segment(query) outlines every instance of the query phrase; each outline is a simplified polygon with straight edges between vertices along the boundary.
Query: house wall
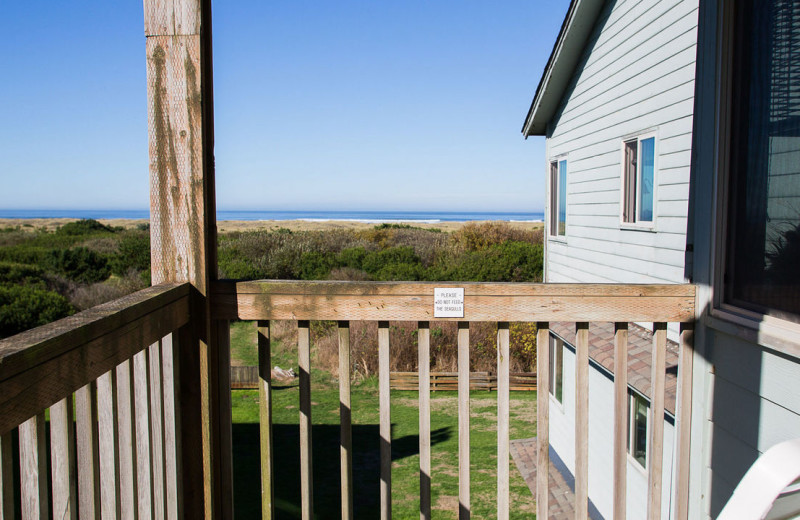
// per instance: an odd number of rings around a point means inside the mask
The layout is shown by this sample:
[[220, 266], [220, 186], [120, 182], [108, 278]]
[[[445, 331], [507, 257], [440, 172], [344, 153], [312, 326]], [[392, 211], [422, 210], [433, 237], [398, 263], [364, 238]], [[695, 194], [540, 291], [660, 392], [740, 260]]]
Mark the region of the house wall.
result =
[[[613, 519], [613, 435], [614, 431], [613, 380], [592, 363], [589, 373], [589, 497], [605, 519]], [[550, 444], [573, 475], [575, 470], [575, 397], [576, 393], [575, 352], [571, 347], [565, 347], [563, 361], [563, 384], [562, 405], [550, 395]], [[629, 460], [627, 470], [627, 518], [645, 518], [647, 510], [647, 475], [635, 461]], [[662, 518], [672, 518], [673, 472], [673, 457], [674, 424], [665, 418], [664, 439]]]
[[[545, 279], [549, 282], [592, 282], [651, 283], [684, 281], [684, 270], [691, 147], [698, 0], [667, 0], [656, 2], [620, 0], [607, 2], [559, 109], [548, 127], [547, 144], [548, 162], [564, 156], [568, 161], [566, 237], [548, 237], [545, 262]], [[625, 229], [620, 216], [622, 161], [622, 139], [644, 132], [654, 132], [656, 136], [656, 177], [654, 226], [651, 231]]]

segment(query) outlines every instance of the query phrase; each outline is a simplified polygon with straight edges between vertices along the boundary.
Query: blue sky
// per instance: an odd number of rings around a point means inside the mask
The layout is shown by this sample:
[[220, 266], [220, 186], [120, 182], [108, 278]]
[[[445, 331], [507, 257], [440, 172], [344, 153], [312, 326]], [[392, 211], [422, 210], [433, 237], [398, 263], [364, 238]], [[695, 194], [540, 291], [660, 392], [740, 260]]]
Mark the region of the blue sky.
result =
[[[568, 5], [568, 0], [479, 2], [475, 1], [334, 2], [243, 0], [214, 3], [214, 74], [217, 205], [221, 209], [422, 210], [541, 211], [544, 201], [544, 141], [540, 138], [523, 139], [520, 128]], [[142, 2], [59, 1], [6, 2], [0, 9], [0, 71], [0, 155], [0, 209], [38, 208], [135, 209], [148, 207], [146, 84]]]

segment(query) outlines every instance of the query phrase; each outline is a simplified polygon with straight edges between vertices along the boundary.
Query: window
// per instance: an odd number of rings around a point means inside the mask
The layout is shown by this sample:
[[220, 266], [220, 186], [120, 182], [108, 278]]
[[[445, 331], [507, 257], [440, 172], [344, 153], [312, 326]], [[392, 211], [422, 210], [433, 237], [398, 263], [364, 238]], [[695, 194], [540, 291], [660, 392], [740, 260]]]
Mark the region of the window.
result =
[[648, 415], [648, 411], [649, 405], [647, 400], [639, 394], [629, 390], [629, 396], [628, 417], [629, 421], [628, 436], [628, 452], [634, 460], [640, 464], [642, 468], [647, 468]]
[[729, 120], [727, 208], [727, 231], [724, 270], [722, 277], [724, 301], [737, 307], [800, 323], [800, 88], [800, 6], [794, 0], [748, 0], [733, 3], [733, 29], [730, 63]]
[[563, 403], [563, 350], [564, 348], [563, 341], [552, 335], [551, 334], [549, 343], [550, 357], [549, 355], [550, 365], [549, 367], [550, 393], [559, 403]]
[[654, 212], [655, 153], [655, 136], [650, 136], [624, 141], [623, 146], [623, 168], [622, 223], [652, 223]]
[[566, 195], [567, 173], [567, 160], [563, 160], [551, 162], [550, 169], [550, 183], [551, 189], [550, 212], [550, 234], [554, 236], [565, 236], [566, 226]]

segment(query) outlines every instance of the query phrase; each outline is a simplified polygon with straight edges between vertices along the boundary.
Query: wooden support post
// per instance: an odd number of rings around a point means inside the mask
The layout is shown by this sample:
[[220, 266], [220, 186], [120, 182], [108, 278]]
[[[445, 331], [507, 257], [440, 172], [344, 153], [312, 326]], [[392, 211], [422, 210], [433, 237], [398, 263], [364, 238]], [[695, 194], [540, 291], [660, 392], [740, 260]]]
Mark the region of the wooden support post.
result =
[[588, 520], [588, 459], [589, 427], [588, 423], [589, 385], [588, 323], [579, 321], [576, 325], [576, 401], [575, 450], [575, 519], [580, 520]]
[[77, 467], [78, 481], [78, 506], [81, 519], [100, 518], [99, 457], [96, 398], [96, 384], [92, 382], [78, 389], [75, 394], [76, 408]]
[[470, 368], [469, 345], [469, 322], [458, 322], [458, 390], [459, 444], [459, 507], [458, 516], [459, 520], [469, 520], [471, 514], [470, 495], [470, 409], [469, 382]]
[[677, 429], [676, 456], [677, 462], [676, 497], [675, 518], [678, 520], [686, 520], [688, 516], [690, 452], [692, 400], [692, 391], [694, 328], [694, 323], [681, 323], [678, 376]]
[[418, 322], [418, 359], [419, 439], [420, 461], [420, 520], [431, 520], [431, 451], [430, 400], [430, 330], [428, 322]]
[[310, 361], [310, 321], [298, 321], [298, 346], [300, 394], [299, 398], [300, 412], [300, 467], [301, 489], [301, 514], [303, 520], [311, 520], [313, 516], [313, 473], [312, 450], [312, 427]]
[[667, 329], [667, 323], [654, 323], [651, 382], [650, 433], [647, 465], [648, 469], [648, 519], [656, 520], [661, 518], [663, 454], [664, 416], [665, 396], [665, 369]]
[[338, 325], [339, 347], [339, 386], [340, 408], [340, 443], [341, 519], [352, 520], [353, 516], [353, 488], [352, 465], [352, 437], [351, 414], [351, 368], [350, 345], [350, 333], [349, 322], [341, 321]]
[[[9, 432], [0, 436], [0, 520], [11, 520], [17, 518], [14, 502], [14, 491], [12, 441], [12, 434], [9, 430]], [[68, 520], [75, 517], [67, 516]]]
[[381, 520], [391, 520], [391, 514], [391, 423], [390, 400], [390, 368], [389, 321], [380, 321], [378, 325], [378, 338], [379, 352], [378, 356], [379, 366], [379, 405], [380, 459], [380, 497], [381, 511], [380, 516]]
[[45, 436], [45, 415], [41, 413], [31, 418], [19, 426], [20, 475], [21, 497], [21, 516], [23, 520], [49, 518], [47, 467], [47, 454]]
[[121, 518], [120, 484], [118, 441], [117, 407], [116, 384], [115, 385], [116, 371], [113, 369], [97, 378], [98, 435], [99, 453], [100, 487], [101, 516], [104, 520]]
[[73, 520], [77, 519], [76, 465], [73, 402], [72, 394], [53, 405], [50, 409], [52, 496], [52, 508], [54, 518]]
[[549, 468], [550, 464], [549, 453], [549, 391], [551, 383], [549, 379], [550, 355], [550, 338], [548, 322], [538, 322], [537, 327], [537, 489], [536, 493], [537, 509], [537, 518], [548, 518], [549, 500]]
[[270, 321], [257, 321], [259, 377], [259, 393], [261, 472], [261, 506], [263, 520], [272, 520], [275, 515], [274, 503], [273, 466], [272, 419], [270, 328]]
[[501, 321], [498, 325], [497, 342], [498, 357], [497, 366], [497, 400], [498, 404], [497, 433], [498, 458], [497, 465], [497, 520], [509, 520], [509, 460], [510, 402], [509, 351], [509, 324]]
[[628, 381], [627, 377], [628, 367], [628, 322], [615, 322], [614, 400], [614, 439], [613, 443], [614, 457], [614, 519], [625, 520], [627, 508], [627, 449], [628, 427]]
[[180, 358], [176, 363], [182, 376], [175, 400], [181, 404], [176, 422], [182, 429], [173, 433], [181, 451], [175, 458], [180, 465], [176, 472], [180, 479], [178, 503], [186, 496], [181, 513], [188, 518], [229, 518], [233, 516], [230, 436], [225, 433], [230, 427], [229, 407], [225, 406], [227, 389], [219, 377], [228, 368], [222, 366], [217, 335], [210, 320], [209, 286], [216, 277], [216, 231], [214, 186], [211, 0], [144, 0], [144, 22], [146, 39], [151, 206], [151, 267], [153, 285], [165, 282], [190, 282], [196, 289], [190, 327], [181, 333]]

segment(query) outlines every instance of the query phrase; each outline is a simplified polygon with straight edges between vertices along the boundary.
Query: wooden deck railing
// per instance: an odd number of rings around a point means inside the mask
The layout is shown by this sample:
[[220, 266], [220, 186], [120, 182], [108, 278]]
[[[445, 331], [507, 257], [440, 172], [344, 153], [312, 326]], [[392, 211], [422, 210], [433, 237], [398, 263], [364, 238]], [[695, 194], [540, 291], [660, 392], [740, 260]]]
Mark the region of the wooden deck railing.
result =
[[[190, 284], [168, 284], [157, 286], [0, 341], [0, 505], [0, 518], [77, 518], [118, 518], [146, 517], [179, 518], [181, 502], [176, 444], [180, 436], [176, 419], [178, 404], [175, 398], [178, 331], [190, 321]], [[13, 459], [14, 429], [18, 430], [19, 467]], [[49, 414], [50, 444], [46, 444], [46, 410]], [[52, 487], [48, 486], [48, 458]]]
[[[459, 519], [470, 518], [469, 321], [497, 321], [498, 353], [498, 431], [497, 508], [499, 520], [509, 517], [509, 321], [538, 322], [538, 468], [549, 468], [549, 348], [549, 322], [576, 322], [577, 358], [576, 383], [575, 510], [577, 519], [588, 518], [588, 414], [589, 322], [615, 322], [616, 359], [614, 436], [615, 518], [625, 518], [627, 411], [627, 330], [629, 321], [654, 323], [650, 449], [648, 481], [648, 518], [661, 517], [663, 442], [663, 420], [653, 420], [664, 416], [665, 356], [668, 321], [682, 324], [677, 413], [677, 475], [676, 518], [685, 518], [688, 493], [688, 453], [691, 388], [691, 325], [695, 315], [695, 288], [689, 285], [500, 284], [488, 283], [400, 283], [255, 281], [251, 282], [218, 282], [212, 289], [212, 319], [257, 320], [260, 369], [262, 488], [262, 518], [273, 518], [269, 329], [271, 320], [297, 320], [300, 375], [300, 433], [302, 518], [313, 517], [310, 360], [310, 320], [336, 320], [339, 328], [342, 518], [353, 517], [349, 324], [352, 319], [378, 321], [380, 434], [380, 518], [390, 518], [392, 497], [391, 470], [389, 320], [418, 322], [420, 457], [420, 518], [431, 518], [430, 383], [429, 365], [430, 321], [439, 320], [434, 314], [434, 287], [464, 287], [464, 313], [462, 318], [441, 318], [442, 321], [458, 321], [459, 482]], [[538, 471], [537, 517], [548, 518], [548, 471]]]

